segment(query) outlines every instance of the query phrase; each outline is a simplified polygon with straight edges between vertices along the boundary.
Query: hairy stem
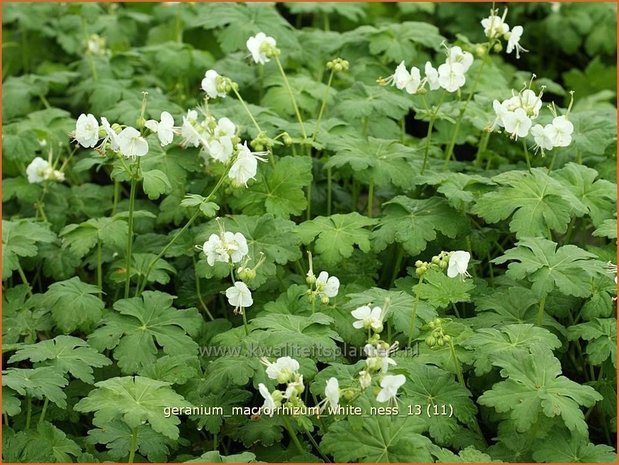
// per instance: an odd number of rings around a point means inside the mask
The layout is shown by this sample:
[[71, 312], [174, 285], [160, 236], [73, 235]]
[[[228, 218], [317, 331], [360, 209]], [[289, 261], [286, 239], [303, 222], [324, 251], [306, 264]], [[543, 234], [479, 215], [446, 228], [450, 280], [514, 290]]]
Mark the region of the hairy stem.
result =
[[134, 463], [135, 453], [137, 449], [137, 443], [138, 427], [136, 427], [132, 429], [132, 431], [130, 445], [129, 457], [128, 458], [128, 463]]
[[125, 282], [124, 299], [129, 297], [131, 275], [132, 255], [133, 231], [133, 217], [135, 206], [135, 199], [137, 187], [137, 183], [140, 160], [138, 157], [136, 173], [132, 173], [129, 204], [128, 219], [128, 233], [126, 253], [126, 277]]
[[290, 96], [296, 115], [298, 122], [299, 122], [304, 139], [307, 139], [307, 135], [303, 121], [295, 98], [286, 74], [282, 66], [280, 61], [279, 56], [275, 56], [275, 60], [277, 64], [284, 81], [286, 87]]
[[409, 329], [408, 345], [411, 346], [412, 341], [414, 336], [415, 325], [416, 321], [417, 309], [419, 303], [420, 297], [419, 289], [423, 281], [423, 276], [419, 277], [419, 282], [416, 287], [415, 294], [415, 300], [413, 304], [412, 310], [411, 321]]

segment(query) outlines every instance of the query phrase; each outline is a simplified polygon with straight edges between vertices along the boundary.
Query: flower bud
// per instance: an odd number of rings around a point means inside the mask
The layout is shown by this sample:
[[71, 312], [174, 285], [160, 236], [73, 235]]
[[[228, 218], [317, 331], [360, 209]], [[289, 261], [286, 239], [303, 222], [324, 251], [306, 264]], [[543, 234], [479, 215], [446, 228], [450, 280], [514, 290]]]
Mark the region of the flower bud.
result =
[[446, 334], [444, 335], [443, 336], [443, 340], [446, 342], [450, 342], [451, 340], [451, 336]]
[[321, 299], [321, 303], [325, 305], [327, 305], [329, 302], [329, 297], [325, 295], [323, 295]]
[[493, 50], [494, 52], [498, 53], [502, 51], [503, 49], [502, 43], [498, 42], [494, 45]]
[[435, 338], [432, 336], [427, 336], [425, 340], [426, 344], [430, 347], [433, 347], [436, 343], [436, 338]]
[[246, 281], [254, 279], [256, 276], [256, 271], [252, 269], [246, 267], [242, 267], [237, 270], [237, 275], [242, 281]]
[[136, 120], [136, 126], [141, 129], [143, 128], [146, 120], [145, 119], [143, 116], [139, 116]]
[[420, 260], [417, 260], [415, 263], [415, 267], [418, 268], [419, 268], [425, 263]]
[[445, 342], [443, 337], [439, 337], [438, 339], [437, 337], [437, 345], [442, 347], [442, 345], [443, 347]]

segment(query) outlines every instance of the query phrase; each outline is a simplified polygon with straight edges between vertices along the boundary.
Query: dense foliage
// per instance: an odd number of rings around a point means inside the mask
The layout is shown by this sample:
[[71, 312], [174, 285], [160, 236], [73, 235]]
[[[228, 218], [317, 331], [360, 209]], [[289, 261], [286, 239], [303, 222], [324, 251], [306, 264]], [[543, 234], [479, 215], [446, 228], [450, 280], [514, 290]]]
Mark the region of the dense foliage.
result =
[[616, 4], [513, 4], [505, 15], [488, 4], [375, 3], [191, 4], [3, 3], [2, 442], [6, 462], [248, 462], [252, 461], [419, 462], [614, 462], [616, 458]]

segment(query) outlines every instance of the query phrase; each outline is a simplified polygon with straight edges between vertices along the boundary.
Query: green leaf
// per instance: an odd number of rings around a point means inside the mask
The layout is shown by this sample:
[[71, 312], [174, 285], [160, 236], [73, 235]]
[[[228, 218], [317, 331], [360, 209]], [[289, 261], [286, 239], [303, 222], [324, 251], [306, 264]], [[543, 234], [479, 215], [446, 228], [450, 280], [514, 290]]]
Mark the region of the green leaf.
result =
[[[386, 321], [391, 319], [396, 330], [405, 334], [409, 333], [413, 306], [415, 300], [413, 296], [402, 291], [390, 290], [386, 290], [376, 287], [359, 293], [347, 294], [349, 300], [346, 305], [347, 309], [353, 310], [363, 305], [376, 306], [387, 309], [385, 317]], [[420, 301], [417, 305], [416, 320], [416, 328], [418, 329], [426, 323], [434, 319], [437, 315], [436, 311], [424, 302]], [[354, 319], [348, 311], [348, 324], [351, 328]]]
[[402, 387], [402, 396], [407, 403], [424, 406], [429, 405], [445, 406], [449, 409], [453, 408], [453, 415], [433, 415], [428, 417], [425, 412], [421, 418], [427, 423], [430, 436], [434, 439], [443, 444], [451, 440], [459, 428], [458, 422], [469, 427], [476, 422], [475, 416], [477, 409], [472, 401], [470, 391], [456, 381], [454, 375], [435, 366], [404, 362], [401, 357], [394, 358], [399, 365], [409, 370], [407, 376], [411, 382], [405, 383]]
[[596, 275], [604, 273], [604, 264], [595, 258], [596, 256], [573, 245], [567, 245], [557, 248], [557, 244], [549, 240], [537, 238], [526, 238], [516, 243], [516, 247], [508, 250], [501, 256], [492, 260], [495, 263], [500, 264], [510, 261], [506, 275], [512, 279], [521, 280], [526, 279], [532, 283], [531, 289], [541, 298], [556, 289], [566, 295], [581, 297], [588, 297], [591, 293], [590, 279]]
[[14, 287], [5, 289], [2, 294], [2, 316], [3, 344], [9, 344], [16, 343], [20, 341], [31, 343], [37, 340], [39, 331], [49, 331], [52, 326], [51, 317], [47, 308], [43, 308], [35, 305], [35, 299], [28, 298], [28, 287], [22, 284]]
[[350, 419], [335, 422], [330, 425], [320, 444], [321, 450], [333, 456], [336, 462], [431, 462], [429, 449], [432, 444], [430, 440], [421, 434], [425, 429], [425, 422], [418, 417], [403, 415], [392, 417], [384, 415], [373, 415], [364, 417], [359, 429], [353, 427]]
[[564, 183], [573, 194], [586, 206], [588, 215], [590, 216], [594, 226], [598, 227], [603, 221], [613, 217], [616, 210], [617, 190], [617, 185], [608, 181], [601, 179], [595, 180], [598, 176], [598, 172], [591, 168], [571, 162], [561, 169], [553, 173], [554, 176]]
[[72, 376], [92, 385], [94, 381], [92, 367], [98, 368], [112, 363], [109, 359], [88, 346], [86, 342], [78, 338], [60, 335], [50, 340], [43, 341], [33, 344], [22, 346], [14, 355], [9, 358], [9, 364], [28, 359], [34, 363], [44, 362], [41, 366], [50, 366], [55, 368], [64, 374], [69, 372]]
[[16, 392], [9, 388], [2, 386], [2, 413], [12, 417], [21, 413], [21, 404]]
[[466, 225], [466, 220], [461, 214], [448, 205], [445, 200], [437, 197], [432, 197], [428, 199], [413, 199], [403, 196], [397, 196], [384, 204], [384, 215], [380, 220], [379, 225], [373, 233], [374, 247], [377, 251], [381, 251], [388, 245], [394, 242], [401, 243], [404, 248], [410, 255], [415, 256], [425, 249], [428, 242], [437, 238], [437, 231], [450, 238], [454, 238], [463, 231]]
[[590, 442], [585, 434], [585, 436], [571, 432], [563, 428], [552, 430], [549, 436], [537, 441], [534, 447], [533, 457], [537, 462], [570, 463], [615, 463], [617, 460], [617, 456], [613, 448], [607, 445], [595, 445]]
[[198, 206], [201, 212], [208, 218], [214, 217], [219, 209], [220, 208], [216, 203], [207, 201], [207, 199], [200, 195], [196, 194], [189, 194], [180, 202], [180, 206], [185, 207], [194, 207]]
[[251, 463], [256, 462], [256, 457], [254, 453], [248, 452], [242, 452], [242, 453], [225, 456], [221, 455], [218, 451], [210, 451], [203, 454], [199, 457], [195, 459], [184, 462], [185, 463]]
[[3, 371], [2, 376], [2, 385], [12, 389], [21, 395], [27, 395], [42, 400], [44, 397], [48, 399], [59, 407], [64, 409], [66, 406], [66, 394], [62, 391], [69, 381], [53, 367], [40, 367], [33, 369], [27, 369], [13, 368]]
[[[111, 458], [117, 461], [126, 460], [131, 448], [132, 430], [126, 423], [117, 419], [107, 422], [99, 422], [97, 419], [93, 422], [98, 428], [88, 431], [88, 442], [101, 444], [105, 445]], [[168, 457], [170, 448], [174, 445], [173, 441], [164, 435], [153, 430], [152, 426], [146, 425], [139, 425], [137, 432], [137, 451], [152, 462], [165, 462]]]
[[338, 93], [338, 97], [337, 112], [338, 116], [347, 121], [358, 123], [361, 118], [379, 115], [398, 120], [406, 115], [412, 106], [412, 100], [403, 94], [393, 92], [389, 89], [375, 85], [369, 86], [357, 81], [353, 86]]
[[248, 343], [253, 343], [257, 347], [270, 347], [273, 351], [290, 350], [311, 350], [312, 355], [319, 361], [332, 359], [337, 350], [336, 341], [341, 341], [340, 335], [329, 327], [334, 319], [322, 313], [315, 313], [308, 317], [295, 315], [267, 314], [253, 319], [250, 324], [251, 332], [247, 339]]
[[102, 313], [104, 306], [103, 302], [97, 296], [100, 291], [98, 287], [93, 285], [82, 282], [78, 277], [74, 277], [68, 280], [53, 283], [45, 294], [43, 300], [44, 305], [50, 306], [52, 317], [58, 328], [66, 333], [70, 333], [78, 329], [87, 329], [101, 318]]
[[114, 358], [118, 361], [118, 365], [124, 373], [133, 373], [155, 362], [159, 351], [158, 346], [162, 348], [164, 353], [172, 355], [197, 355], [198, 346], [190, 336], [197, 335], [202, 319], [196, 309], [178, 310], [172, 307], [173, 296], [157, 291], [145, 291], [141, 297], [122, 299], [115, 302], [114, 307], [117, 313], [109, 313], [102, 319], [102, 325], [89, 336], [89, 343], [99, 350], [114, 349]]
[[84, 257], [90, 250], [96, 246], [98, 241], [107, 246], [117, 250], [121, 250], [125, 247], [128, 233], [128, 225], [126, 221], [118, 216], [108, 218], [92, 218], [78, 225], [76, 224], [69, 225], [62, 229], [59, 235], [62, 239], [62, 245], [67, 248], [79, 258]]
[[258, 172], [256, 179], [246, 190], [235, 190], [235, 198], [232, 205], [247, 214], [261, 214], [266, 212], [287, 219], [292, 215], [299, 215], [307, 208], [307, 201], [303, 188], [309, 185], [312, 180], [312, 160], [308, 157], [284, 157], [279, 159], [273, 168], [270, 164], [265, 164]]
[[415, 44], [418, 44], [435, 49], [438, 49], [440, 45], [445, 39], [440, 33], [437, 27], [428, 23], [413, 21], [408, 21], [400, 23], [393, 23], [380, 29], [377, 33], [372, 34], [369, 39], [370, 43], [370, 53], [381, 55], [393, 62], [399, 62], [406, 58], [413, 59], [417, 56]]
[[327, 266], [332, 266], [350, 257], [353, 253], [355, 244], [364, 252], [370, 252], [370, 231], [364, 228], [377, 224], [376, 220], [363, 216], [356, 212], [345, 214], [337, 214], [326, 217], [319, 216], [309, 221], [303, 222], [296, 231], [304, 244], [309, 244], [316, 238], [314, 250], [324, 261]]
[[597, 229], [593, 232], [593, 236], [598, 236], [606, 237], [610, 239], [617, 239], [617, 218], [607, 219], [601, 222]]
[[543, 168], [533, 168], [530, 173], [521, 171], [511, 171], [503, 173], [492, 178], [497, 184], [503, 186], [480, 197], [474, 206], [472, 212], [480, 216], [490, 223], [495, 223], [513, 216], [510, 225], [510, 230], [516, 233], [517, 238], [541, 236], [546, 236], [549, 230], [565, 233], [572, 216], [582, 216], [587, 210], [583, 203], [559, 182], [549, 176]]
[[562, 346], [561, 341], [551, 332], [543, 328], [537, 327], [532, 324], [511, 324], [498, 328], [482, 328], [477, 330], [474, 335], [466, 339], [462, 344], [467, 348], [472, 350], [475, 358], [475, 367], [476, 375], [480, 376], [490, 371], [499, 354], [509, 353], [521, 357], [525, 357], [532, 352], [532, 348], [536, 348], [550, 352]]
[[426, 301], [431, 305], [436, 308], [446, 307], [459, 302], [470, 302], [470, 296], [469, 292], [475, 288], [473, 280], [460, 277], [451, 278], [446, 275], [444, 271], [431, 269], [425, 273], [423, 281], [415, 287], [415, 293], [419, 292], [420, 298]]
[[537, 420], [541, 414], [550, 417], [560, 416], [568, 429], [583, 435], [587, 435], [587, 426], [580, 406], [590, 407], [603, 397], [589, 386], [580, 385], [561, 375], [561, 364], [549, 351], [538, 347], [531, 347], [531, 353], [525, 357], [511, 353], [503, 354], [496, 364], [502, 367], [501, 375], [508, 379], [498, 383], [479, 397], [478, 402], [482, 405], [493, 407], [500, 413], [506, 412], [514, 423], [519, 432], [527, 431]]
[[349, 165], [355, 173], [355, 177], [366, 184], [373, 182], [380, 187], [387, 187], [393, 185], [398, 187], [409, 188], [414, 187], [417, 171], [411, 163], [417, 151], [392, 140], [382, 139], [371, 137], [367, 140], [360, 140], [356, 138], [349, 137], [336, 140], [332, 147], [335, 152], [324, 165], [325, 168], [338, 167]]
[[143, 187], [144, 191], [148, 196], [152, 200], [159, 198], [163, 194], [169, 193], [172, 189], [172, 186], [166, 174], [160, 170], [155, 169], [147, 171], [143, 171]]
[[94, 421], [99, 425], [108, 423], [120, 417], [130, 428], [138, 428], [147, 422], [153, 430], [173, 440], [178, 440], [180, 419], [175, 414], [165, 415], [164, 409], [174, 407], [191, 407], [190, 403], [171, 389], [169, 383], [162, 382], [139, 376], [128, 376], [111, 378], [95, 384], [96, 388], [74, 406], [75, 410], [81, 412], [95, 412]]
[[438, 463], [484, 463], [501, 462], [493, 459], [488, 455], [478, 450], [471, 446], [469, 446], [459, 451], [458, 455], [445, 448], [433, 448], [432, 455], [436, 457]]
[[72, 463], [82, 452], [81, 448], [72, 440], [68, 438], [64, 432], [48, 422], [37, 425], [36, 430], [28, 430], [15, 433], [9, 431], [7, 435], [3, 434], [3, 456], [4, 460], [15, 462], [24, 462], [28, 463], [41, 462]]
[[53, 242], [56, 238], [55, 234], [49, 229], [49, 225], [35, 222], [30, 220], [24, 220], [10, 221], [2, 220], [2, 280], [8, 279], [19, 266], [19, 257], [35, 257], [38, 251], [37, 242]]
[[572, 326], [568, 328], [568, 335], [570, 340], [575, 340], [579, 338], [588, 341], [586, 348], [586, 352], [592, 365], [600, 365], [605, 361], [610, 358], [614, 366], [617, 367], [617, 322], [615, 318], [610, 318], [604, 319], [596, 318], [595, 320]]

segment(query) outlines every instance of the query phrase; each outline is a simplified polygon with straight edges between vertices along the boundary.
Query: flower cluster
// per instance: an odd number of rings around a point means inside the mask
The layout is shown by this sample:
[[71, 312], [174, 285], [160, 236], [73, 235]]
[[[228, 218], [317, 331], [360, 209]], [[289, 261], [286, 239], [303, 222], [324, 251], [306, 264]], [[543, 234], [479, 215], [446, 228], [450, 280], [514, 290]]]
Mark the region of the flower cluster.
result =
[[452, 47], [446, 47], [446, 61], [436, 69], [431, 62], [426, 62], [424, 69], [425, 77], [421, 79], [421, 72], [418, 68], [414, 66], [408, 71], [403, 60], [397, 67], [394, 74], [385, 79], [379, 79], [378, 82], [382, 85], [390, 84], [401, 90], [405, 90], [408, 94], [416, 94], [424, 92], [426, 83], [431, 91], [442, 88], [448, 92], [455, 92], [465, 84], [466, 80], [465, 75], [474, 61], [472, 54], [463, 50], [458, 46]]
[[420, 278], [431, 268], [434, 268], [442, 270], [447, 270], [447, 276], [453, 278], [457, 276], [470, 277], [470, 274], [467, 272], [468, 264], [470, 260], [470, 253], [466, 251], [458, 251], [448, 252], [442, 251], [437, 255], [432, 257], [430, 262], [426, 262], [419, 260], [415, 261], [416, 273]]
[[494, 99], [493, 108], [497, 118], [490, 130], [497, 126], [502, 128], [515, 140], [526, 137], [530, 134], [535, 142], [535, 148], [543, 153], [556, 147], [566, 147], [570, 145], [574, 128], [572, 123], [567, 119], [573, 103], [573, 92], [571, 102], [565, 115], [559, 115], [553, 103], [548, 106], [553, 116], [552, 122], [545, 125], [537, 124], [533, 125], [534, 121], [539, 117], [542, 106], [543, 89], [539, 94], [535, 94], [529, 87], [518, 93], [512, 92], [513, 96], [502, 102]]
[[325, 270], [319, 273], [318, 277], [314, 276], [313, 267], [312, 256], [310, 252], [308, 252], [309, 264], [309, 270], [306, 276], [306, 282], [310, 287], [307, 292], [310, 302], [314, 303], [317, 296], [323, 304], [328, 305], [330, 298], [336, 297], [339, 291], [340, 283], [339, 279], [334, 276], [330, 276]]
[[520, 52], [529, 52], [520, 45], [520, 40], [524, 31], [523, 27], [519, 25], [513, 27], [510, 32], [510, 27], [505, 21], [507, 10], [506, 8], [502, 16], [498, 16], [498, 10], [491, 9], [490, 14], [488, 17], [481, 20], [481, 24], [484, 28], [484, 32], [487, 38], [492, 42], [496, 41], [496, 45], [500, 46], [500, 40], [502, 39], [507, 40], [506, 53], [516, 52], [516, 57], [520, 59]]
[[86, 148], [94, 148], [99, 151], [105, 152], [109, 147], [114, 153], [119, 153], [123, 156], [129, 158], [141, 157], [147, 154], [149, 149], [147, 141], [138, 130], [130, 126], [124, 127], [123, 130], [119, 124], [111, 125], [105, 117], [101, 117], [101, 126], [93, 114], [81, 114], [76, 121], [76, 126], [73, 137], [82, 146]]
[[236, 84], [234, 83], [228, 78], [221, 76], [216, 70], [210, 69], [206, 71], [205, 76], [201, 82], [201, 88], [206, 93], [208, 98], [214, 99], [218, 97], [223, 98], [229, 93]]
[[284, 405], [291, 408], [296, 408], [303, 407], [304, 403], [301, 396], [305, 389], [303, 381], [303, 376], [298, 371], [300, 368], [299, 361], [287, 356], [278, 358], [274, 363], [265, 358], [260, 359], [266, 367], [266, 373], [269, 378], [276, 381], [280, 385], [286, 385], [284, 390], [277, 389], [271, 392], [268, 389], [263, 383], [259, 383], [259, 391], [264, 399], [264, 403], [262, 407], [266, 414], [273, 416], [277, 407]]
[[[220, 234], [211, 234], [208, 239], [202, 246], [202, 250], [206, 257], [208, 265], [213, 266], [218, 262], [229, 264], [230, 268], [233, 285], [226, 289], [225, 294], [230, 305], [234, 307], [234, 314], [243, 314], [244, 309], [253, 305], [253, 298], [250, 289], [244, 281], [253, 279], [256, 275], [256, 270], [263, 262], [265, 258], [261, 258], [253, 268], [249, 268], [247, 265], [250, 260], [248, 255], [249, 250], [246, 238], [242, 233], [238, 232], [234, 233], [229, 231], [225, 231], [219, 222]], [[238, 281], [234, 279], [234, 265], [240, 264], [237, 270]]]
[[40, 183], [44, 181], [55, 181], [60, 182], [64, 181], [65, 177], [63, 172], [59, 170], [55, 170], [52, 164], [48, 161], [40, 157], [35, 157], [26, 169], [26, 174], [29, 183]]
[[225, 117], [216, 120], [210, 113], [206, 112], [203, 118], [199, 119], [197, 110], [189, 110], [183, 118], [183, 123], [181, 129], [181, 134], [183, 138], [183, 144], [196, 147], [201, 146], [203, 150], [211, 159], [224, 164], [232, 163], [229, 170], [228, 176], [235, 187], [243, 186], [247, 187], [247, 183], [250, 179], [254, 179], [257, 172], [258, 161], [264, 161], [267, 152], [252, 152], [248, 147], [246, 141], [241, 145], [235, 124], [229, 119]]

